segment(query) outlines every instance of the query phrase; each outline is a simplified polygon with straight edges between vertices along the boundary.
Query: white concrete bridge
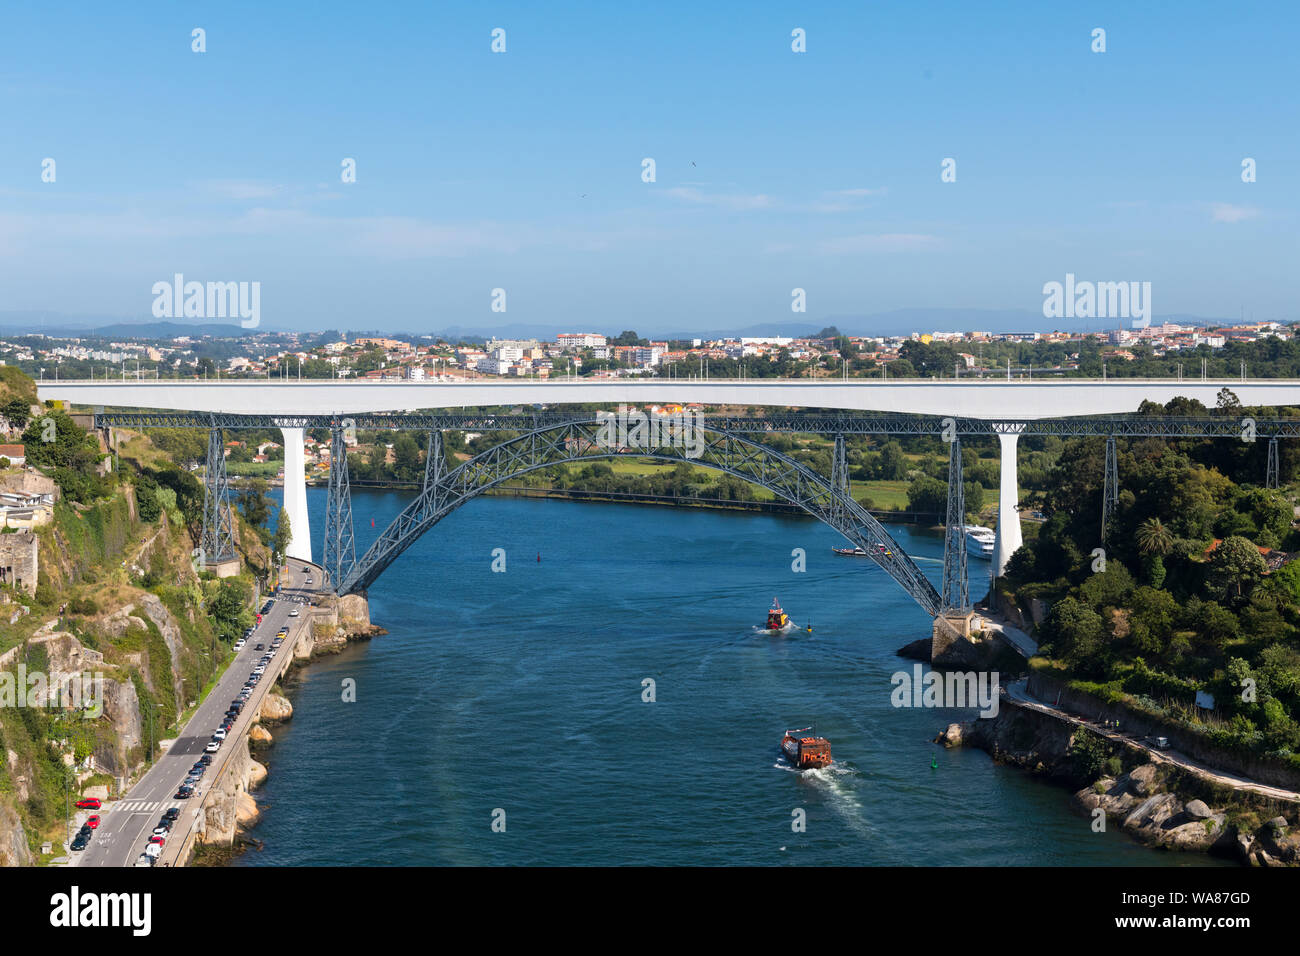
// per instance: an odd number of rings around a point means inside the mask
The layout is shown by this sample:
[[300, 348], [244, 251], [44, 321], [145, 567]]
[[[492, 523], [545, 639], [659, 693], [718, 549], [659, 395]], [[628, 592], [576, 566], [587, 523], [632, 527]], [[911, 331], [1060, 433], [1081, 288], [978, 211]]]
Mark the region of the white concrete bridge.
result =
[[[1144, 400], [1163, 404], [1180, 395], [1214, 408], [1221, 389], [1229, 388], [1246, 407], [1300, 405], [1300, 381], [1245, 379], [1204, 380], [1142, 379], [796, 379], [624, 379], [499, 380], [395, 382], [324, 380], [156, 380], [40, 381], [38, 389], [40, 400], [60, 400], [79, 406], [282, 415], [336, 415], [492, 406], [553, 405], [591, 403], [637, 405], [679, 403], [848, 410], [977, 418], [994, 421], [1134, 413]], [[285, 427], [285, 506], [294, 533], [289, 556], [308, 561], [312, 560], [306, 499], [303, 429]], [[1016, 465], [1017, 434], [1000, 434], [1001, 469], [995, 565], [999, 574], [1021, 542]]]

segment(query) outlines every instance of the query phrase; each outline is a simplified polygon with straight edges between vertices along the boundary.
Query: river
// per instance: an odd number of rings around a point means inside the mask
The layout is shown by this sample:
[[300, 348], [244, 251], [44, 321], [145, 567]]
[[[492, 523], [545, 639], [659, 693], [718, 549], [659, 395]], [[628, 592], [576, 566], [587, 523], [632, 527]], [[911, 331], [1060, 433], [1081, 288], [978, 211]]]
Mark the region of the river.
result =
[[[605, 864], [1004, 865], [1208, 865], [1215, 860], [1146, 849], [1118, 832], [1098, 834], [1068, 806], [1068, 791], [993, 762], [983, 751], [937, 747], [931, 739], [951, 721], [972, 718], [974, 710], [894, 708], [890, 675], [913, 667], [894, 652], [929, 631], [929, 619], [898, 585], [868, 561], [834, 556], [840, 537], [821, 523], [793, 517], [640, 506], [484, 497], [453, 513], [396, 561], [370, 591], [372, 620], [390, 633], [304, 667], [287, 685], [296, 715], [273, 731], [268, 784], [256, 795], [265, 815], [252, 834], [265, 844], [238, 857], [233, 865]], [[825, 771], [794, 773], [777, 755], [782, 731], [813, 723], [833, 744], [835, 763]], [[354, 491], [358, 555], [409, 499], [410, 493]], [[937, 583], [941, 572], [939, 536], [895, 524], [890, 532]], [[754, 634], [774, 595], [802, 629], [777, 639]], [[316, 557], [320, 556], [326, 490], [312, 487], [308, 496]], [[807, 572], [792, 571], [794, 548], [807, 552]], [[505, 572], [492, 571], [495, 548], [505, 549]], [[645, 678], [654, 680], [654, 702], [642, 701]], [[972, 579], [987, 574], [987, 563], [972, 559]], [[802, 810], [807, 830], [793, 831], [796, 810]], [[355, 702], [344, 701], [346, 682], [355, 681]]]

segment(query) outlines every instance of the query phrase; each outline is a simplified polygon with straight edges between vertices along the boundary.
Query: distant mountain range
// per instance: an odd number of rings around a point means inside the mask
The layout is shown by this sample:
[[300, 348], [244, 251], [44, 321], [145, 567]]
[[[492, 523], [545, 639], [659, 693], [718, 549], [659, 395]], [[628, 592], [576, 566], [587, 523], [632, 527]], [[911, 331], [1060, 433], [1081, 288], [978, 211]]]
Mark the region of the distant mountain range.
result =
[[[1033, 311], [909, 308], [870, 314], [827, 315], [816, 321], [765, 322], [743, 327], [716, 327], [689, 329], [663, 324], [635, 328], [640, 336], [678, 340], [776, 336], [800, 337], [814, 334], [831, 325], [843, 334], [859, 336], [896, 336], [918, 332], [951, 331], [1021, 332], [1036, 331], [1097, 331], [1129, 325], [1111, 320], [1094, 320], [1090, 323], [1059, 324]], [[33, 311], [0, 311], [0, 335], [14, 336], [38, 333], [59, 337], [93, 336], [117, 339], [167, 339], [182, 335], [232, 338], [281, 333], [319, 334], [320, 330], [278, 328], [265, 325], [247, 330], [236, 323], [157, 321], [131, 321], [120, 316], [75, 315]], [[579, 323], [564, 326], [518, 323], [510, 323], [492, 327], [452, 325], [439, 329], [414, 329], [396, 324], [385, 329], [347, 331], [350, 339], [360, 335], [410, 335], [440, 337], [453, 341], [500, 338], [553, 340], [558, 332], [597, 332], [615, 337], [625, 329], [618, 327], [595, 328]], [[1153, 317], [1154, 326], [1166, 322], [1197, 326], [1241, 324], [1240, 320], [1181, 314]]]

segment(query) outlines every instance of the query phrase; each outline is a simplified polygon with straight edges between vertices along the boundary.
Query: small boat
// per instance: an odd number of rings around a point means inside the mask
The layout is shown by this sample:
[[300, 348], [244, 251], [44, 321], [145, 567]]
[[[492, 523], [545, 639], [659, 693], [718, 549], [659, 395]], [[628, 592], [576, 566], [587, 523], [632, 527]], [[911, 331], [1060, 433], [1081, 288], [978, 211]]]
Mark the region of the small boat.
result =
[[968, 554], [978, 557], [991, 559], [996, 545], [996, 533], [991, 529], [980, 526], [966, 526], [964, 530], [965, 534], [966, 547]]
[[[869, 557], [868, 551], [860, 547], [845, 547], [843, 548], [832, 548], [833, 553], [838, 555], [848, 557]], [[875, 543], [874, 548], [875, 552], [880, 555], [891, 556], [892, 552], [882, 543]]]
[[832, 762], [831, 747], [830, 743], [826, 738], [813, 736], [798, 736], [812, 730], [812, 727], [793, 730], [787, 730], [781, 742], [782, 753], [793, 766], [799, 770], [820, 768], [828, 765]]
[[771, 634], [782, 634], [796, 627], [780, 606], [778, 600], [774, 596], [773, 605], [769, 610], [764, 628], [755, 628], [756, 632]]

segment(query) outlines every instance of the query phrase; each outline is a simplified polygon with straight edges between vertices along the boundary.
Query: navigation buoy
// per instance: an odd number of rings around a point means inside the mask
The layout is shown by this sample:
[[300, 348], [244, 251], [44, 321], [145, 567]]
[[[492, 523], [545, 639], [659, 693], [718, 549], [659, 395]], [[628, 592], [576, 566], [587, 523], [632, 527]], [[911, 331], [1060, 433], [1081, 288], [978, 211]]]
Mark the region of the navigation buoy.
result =
[[371, 522], [371, 526], [372, 528], [375, 527], [375, 522], [373, 517], [372, 516]]
[[537, 557], [537, 561], [539, 564], [541, 559], [540, 556], [540, 552], [538, 552]]
[[931, 769], [938, 769], [937, 755], [932, 755]]

